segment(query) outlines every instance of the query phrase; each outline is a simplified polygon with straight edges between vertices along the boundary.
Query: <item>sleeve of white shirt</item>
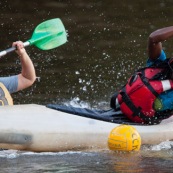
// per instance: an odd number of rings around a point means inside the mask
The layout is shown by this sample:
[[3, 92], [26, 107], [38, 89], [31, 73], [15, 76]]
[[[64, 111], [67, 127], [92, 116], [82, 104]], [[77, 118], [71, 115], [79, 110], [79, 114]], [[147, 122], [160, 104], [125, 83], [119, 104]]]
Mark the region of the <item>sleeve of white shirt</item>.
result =
[[3, 83], [10, 93], [13, 93], [17, 91], [18, 83], [18, 75], [13, 75], [15, 76], [5, 77], [0, 77], [0, 82]]

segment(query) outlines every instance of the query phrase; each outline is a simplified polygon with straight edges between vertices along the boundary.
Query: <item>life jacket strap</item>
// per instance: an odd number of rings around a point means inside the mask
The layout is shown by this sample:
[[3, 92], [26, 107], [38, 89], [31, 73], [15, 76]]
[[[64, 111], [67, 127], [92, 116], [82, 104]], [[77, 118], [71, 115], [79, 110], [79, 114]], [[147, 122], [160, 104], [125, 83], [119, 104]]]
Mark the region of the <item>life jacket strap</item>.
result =
[[113, 96], [111, 97], [110, 106], [112, 108], [116, 110], [116, 100], [119, 93], [120, 92], [115, 92]]
[[158, 97], [159, 95], [156, 91], [151, 85], [149, 82], [149, 79], [148, 79], [144, 76], [143, 71], [141, 75], [140, 73], [140, 77], [142, 81], [145, 85], [152, 93], [155, 97]]
[[122, 97], [123, 102], [126, 104], [131, 111], [132, 112], [132, 116], [134, 117], [138, 116], [140, 118], [146, 123], [152, 124], [156, 124], [160, 123], [160, 121], [158, 122], [156, 118], [154, 117], [149, 117], [144, 114], [141, 110], [141, 107], [136, 107], [131, 100], [127, 94], [125, 90], [125, 88], [123, 88], [123, 89], [120, 93]]

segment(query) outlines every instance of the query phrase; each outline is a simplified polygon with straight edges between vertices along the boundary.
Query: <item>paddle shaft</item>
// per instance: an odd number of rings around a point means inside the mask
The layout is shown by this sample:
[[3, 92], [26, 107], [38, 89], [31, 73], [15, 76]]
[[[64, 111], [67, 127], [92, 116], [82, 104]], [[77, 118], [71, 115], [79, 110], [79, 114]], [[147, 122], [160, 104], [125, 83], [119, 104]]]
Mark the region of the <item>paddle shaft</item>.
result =
[[[8, 53], [12, 52], [16, 50], [16, 47], [12, 47], [10, 48], [9, 48], [5, 50], [0, 52], [0, 57], [1, 57], [7, 54]], [[25, 42], [24, 43], [24, 47], [26, 47], [30, 45], [30, 43], [31, 42], [27, 41]]]

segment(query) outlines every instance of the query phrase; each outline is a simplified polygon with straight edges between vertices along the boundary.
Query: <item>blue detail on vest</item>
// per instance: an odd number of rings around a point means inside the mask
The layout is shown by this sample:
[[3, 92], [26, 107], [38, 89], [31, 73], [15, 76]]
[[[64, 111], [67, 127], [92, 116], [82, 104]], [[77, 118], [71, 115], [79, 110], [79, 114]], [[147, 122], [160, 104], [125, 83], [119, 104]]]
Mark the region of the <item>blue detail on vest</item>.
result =
[[169, 109], [173, 110], [173, 90], [168, 90], [170, 91], [167, 91], [159, 95], [158, 100], [159, 98], [162, 104], [162, 107], [159, 111], [169, 110], [167, 109], [171, 110]]
[[162, 49], [160, 56], [155, 60], [151, 60], [150, 57], [147, 61], [146, 67], [147, 66], [148, 67], [152, 65], [158, 64], [164, 61], [165, 59], [166, 61], [166, 55], [164, 51]]
[[[169, 109], [173, 109], [173, 90], [168, 90], [170, 91], [166, 91], [160, 94], [158, 98], [161, 102], [162, 104], [162, 108], [158, 110], [161, 111], [167, 110]], [[157, 59], [153, 61], [150, 59], [147, 60], [147, 67], [151, 66], [152, 65], [158, 64], [163, 61], [166, 60], [166, 55], [164, 51], [162, 49], [161, 54]]]

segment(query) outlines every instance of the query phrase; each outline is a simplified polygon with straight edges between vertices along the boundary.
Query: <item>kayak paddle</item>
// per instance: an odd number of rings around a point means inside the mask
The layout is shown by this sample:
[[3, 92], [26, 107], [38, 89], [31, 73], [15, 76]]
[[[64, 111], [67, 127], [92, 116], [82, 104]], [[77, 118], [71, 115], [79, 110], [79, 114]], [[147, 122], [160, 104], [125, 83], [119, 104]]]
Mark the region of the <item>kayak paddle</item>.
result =
[[[67, 35], [64, 26], [62, 22], [59, 18], [55, 18], [55, 19], [48, 20], [44, 22], [43, 22], [36, 27], [31, 38], [28, 41], [24, 42], [24, 47], [31, 45], [33, 45], [37, 47], [42, 50], [47, 50], [55, 48], [67, 42]], [[0, 57], [5, 55], [17, 49], [15, 48], [17, 47], [12, 47], [0, 52]]]

